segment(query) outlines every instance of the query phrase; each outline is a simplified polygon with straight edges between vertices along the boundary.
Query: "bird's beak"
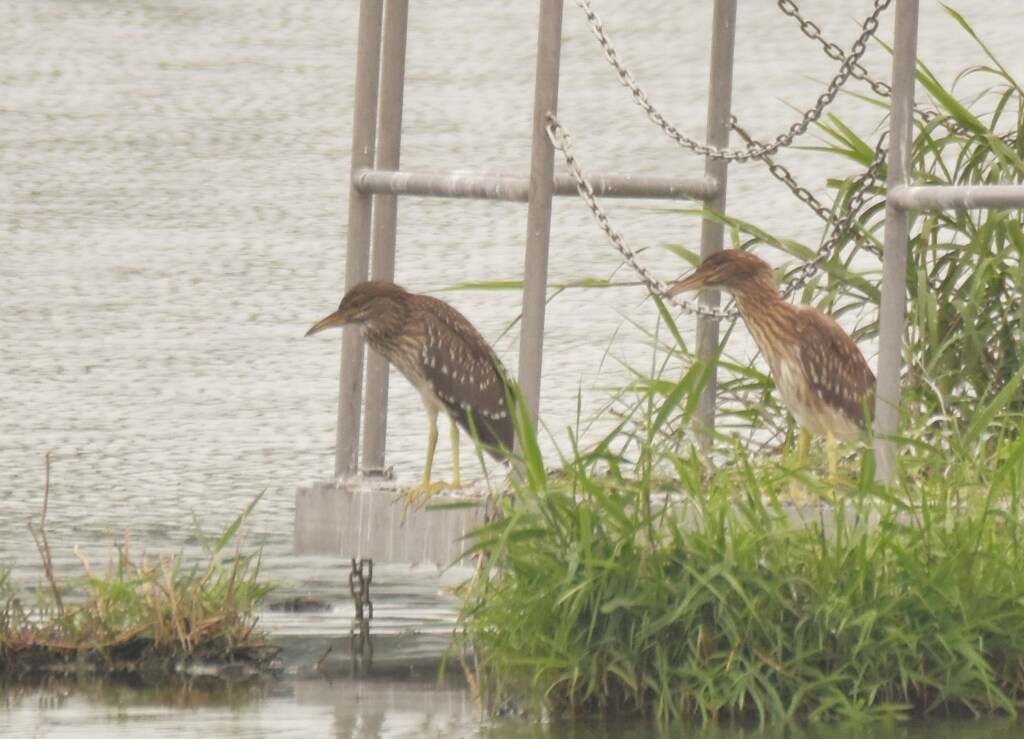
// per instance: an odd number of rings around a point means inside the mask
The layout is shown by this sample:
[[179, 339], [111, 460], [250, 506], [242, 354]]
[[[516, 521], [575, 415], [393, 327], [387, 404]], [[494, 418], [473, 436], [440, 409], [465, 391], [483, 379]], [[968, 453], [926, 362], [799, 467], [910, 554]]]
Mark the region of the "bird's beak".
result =
[[309, 336], [320, 332], [326, 329], [338, 326], [343, 326], [351, 322], [354, 317], [354, 312], [349, 309], [342, 310], [340, 309], [320, 320], [306, 332], [305, 336]]
[[701, 274], [699, 269], [692, 274], [671, 286], [667, 294], [669, 296], [674, 296], [684, 292], [698, 290], [704, 286], [705, 282], [705, 275]]

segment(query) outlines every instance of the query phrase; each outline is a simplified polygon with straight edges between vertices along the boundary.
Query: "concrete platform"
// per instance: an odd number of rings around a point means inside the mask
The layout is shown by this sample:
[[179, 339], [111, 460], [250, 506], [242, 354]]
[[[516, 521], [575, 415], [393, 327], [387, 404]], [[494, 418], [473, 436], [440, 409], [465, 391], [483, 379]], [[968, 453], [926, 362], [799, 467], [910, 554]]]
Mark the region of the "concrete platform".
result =
[[[442, 491], [432, 496], [427, 508], [409, 508], [403, 521], [404, 502], [397, 499], [403, 489], [391, 479], [356, 478], [319, 482], [297, 489], [295, 527], [295, 553], [337, 556], [343, 558], [372, 559], [378, 563], [433, 564], [444, 568], [456, 562], [467, 549], [466, 534], [484, 521], [489, 490], [469, 487], [454, 491]], [[459, 508], [438, 508], [459, 503]]]
[[[296, 501], [295, 553], [335, 556], [345, 559], [371, 559], [378, 563], [432, 564], [444, 568], [456, 563], [467, 550], [466, 534], [484, 522], [490, 498], [495, 493], [482, 482], [476, 486], [440, 492], [431, 497], [428, 508], [409, 508], [403, 523], [404, 502], [398, 499], [403, 489], [391, 479], [370, 477], [318, 482], [298, 489]], [[782, 511], [795, 526], [820, 525], [824, 536], [832, 537], [839, 519], [844, 517], [846, 526], [852, 525], [862, 513], [850, 500], [832, 504], [813, 500], [782, 502]], [[660, 492], [652, 495], [652, 508], [658, 510], [669, 504], [676, 506], [686, 501], [681, 493]], [[703, 525], [695, 508], [687, 506], [682, 509], [684, 525], [696, 528]], [[878, 512], [868, 512], [869, 522], [875, 523]], [[899, 520], [910, 520], [908, 514], [901, 513]]]

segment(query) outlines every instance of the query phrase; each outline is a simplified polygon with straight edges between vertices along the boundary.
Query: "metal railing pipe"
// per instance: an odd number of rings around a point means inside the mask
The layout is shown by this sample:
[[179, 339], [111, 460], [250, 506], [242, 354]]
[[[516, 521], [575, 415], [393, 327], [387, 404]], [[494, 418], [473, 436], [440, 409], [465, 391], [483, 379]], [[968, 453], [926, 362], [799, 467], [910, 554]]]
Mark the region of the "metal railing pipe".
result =
[[888, 199], [899, 208], [915, 211], [989, 208], [994, 209], [1024, 208], [1024, 185], [917, 186], [902, 184], [890, 188], [887, 193]]
[[[377, 129], [376, 167], [398, 170], [400, 162], [408, 13], [408, 0], [387, 0], [385, 4]], [[369, 352], [366, 359], [366, 383], [363, 424], [362, 470], [383, 469], [385, 462], [389, 368], [389, 362], [376, 352]], [[373, 236], [370, 274], [373, 279], [389, 281], [394, 280], [398, 198], [392, 194], [380, 194], [375, 200], [373, 208]]]
[[[626, 199], [637, 198], [643, 199], [656, 198], [671, 200], [705, 200], [717, 197], [721, 190], [719, 181], [714, 177], [706, 175], [693, 177], [685, 177], [650, 175], [599, 175], [587, 176], [596, 196], [601, 197]], [[578, 194], [575, 180], [569, 175], [558, 174], [554, 179], [554, 194], [560, 196], [574, 196]]]
[[[363, 0], [360, 5], [352, 136], [351, 171], [372, 166], [374, 161], [383, 5], [383, 0]], [[335, 462], [335, 476], [352, 476], [357, 472], [362, 395], [363, 353], [362, 340], [356, 327], [345, 327], [342, 334]], [[346, 290], [366, 279], [368, 275], [373, 196], [350, 187], [345, 282]]]
[[[546, 133], [547, 114], [557, 112], [563, 8], [563, 0], [541, 0], [539, 12], [534, 104], [533, 109], [531, 158], [523, 287], [523, 300], [518, 380], [531, 424], [536, 431], [539, 407], [546, 294], [553, 188], [554, 149]], [[517, 452], [521, 452], [521, 443], [516, 439]]]
[[[716, 0], [713, 13], [706, 144], [723, 149], [729, 144], [737, 0]], [[696, 345], [698, 360], [711, 365], [717, 353], [719, 341], [719, 325], [716, 320], [700, 315], [697, 320]], [[724, 159], [706, 158], [705, 175], [717, 182], [717, 192], [705, 200], [705, 207], [724, 214], [726, 205], [728, 162]], [[717, 383], [716, 373], [711, 373], [698, 403], [697, 418], [709, 431], [714, 426]], [[724, 228], [721, 223], [705, 218], [701, 227], [701, 260], [723, 249]], [[698, 299], [704, 307], [717, 308], [721, 302], [718, 290], [703, 290]], [[710, 443], [710, 436], [702, 436], [706, 443]]]
[[[902, 343], [906, 310], [906, 279], [909, 226], [909, 213], [893, 198], [887, 196], [884, 235], [884, 253], [879, 322], [879, 349], [874, 427], [875, 433], [876, 480], [889, 484], [895, 477], [895, 443], [893, 439], [899, 427], [900, 379], [902, 364]], [[918, 0], [901, 0], [895, 4], [895, 21], [893, 49], [891, 121], [888, 161], [887, 194], [908, 185], [911, 169], [910, 161], [913, 135], [915, 74], [919, 7]]]
[[[503, 201], [527, 202], [529, 197], [529, 177], [516, 175], [463, 172], [418, 172], [398, 171], [393, 168], [366, 169], [354, 173], [351, 184], [364, 192], [379, 194], [432, 196], [436, 197], [485, 199]], [[712, 176], [682, 177], [651, 175], [596, 175], [588, 178], [597, 196], [613, 198], [656, 198], [673, 200], [713, 198], [719, 193], [718, 183]], [[559, 196], [577, 196], [576, 182], [570, 175], [557, 174], [553, 181], [553, 194]]]
[[455, 172], [416, 172], [364, 169], [353, 173], [352, 185], [365, 192], [452, 198], [480, 199], [502, 201], [527, 202], [529, 194], [529, 178], [523, 177]]

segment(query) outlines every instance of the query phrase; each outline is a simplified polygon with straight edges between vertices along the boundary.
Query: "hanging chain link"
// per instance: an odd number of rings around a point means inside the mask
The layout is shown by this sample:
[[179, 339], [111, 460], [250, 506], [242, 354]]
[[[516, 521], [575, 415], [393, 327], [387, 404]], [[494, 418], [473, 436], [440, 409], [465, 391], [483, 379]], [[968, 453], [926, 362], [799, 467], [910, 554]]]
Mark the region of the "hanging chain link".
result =
[[354, 602], [356, 614], [355, 618], [357, 622], [368, 621], [373, 618], [373, 606], [370, 596], [370, 586], [372, 582], [373, 568], [373, 559], [358, 559], [352, 558], [349, 576], [349, 588]]
[[[711, 308], [666, 294], [669, 288], [640, 263], [635, 254], [618, 231], [612, 226], [606, 212], [601, 207], [593, 190], [572, 150], [571, 136], [552, 113], [547, 113], [546, 131], [553, 147], [562, 153], [567, 169], [575, 181], [578, 193], [587, 205], [599, 226], [647, 288], [666, 301], [689, 313], [719, 320], [738, 317], [738, 311]], [[882, 166], [885, 162], [887, 133], [879, 138], [871, 165], [854, 183], [844, 214], [833, 223], [830, 236], [820, 246], [814, 259], [802, 264], [782, 289], [782, 298], [787, 299], [804, 287], [852, 227], [870, 192], [877, 187]]]
[[[804, 203], [820, 217], [823, 221], [828, 222], [832, 219], [832, 212], [827, 208], [806, 188], [800, 185], [786, 167], [776, 161], [769, 155], [765, 155], [759, 158], [767, 167], [770, 174], [787, 186], [797, 199]], [[751, 139], [749, 135], [738, 123], [733, 116], [730, 122], [731, 128], [748, 143]], [[877, 256], [881, 257], [881, 250], [873, 244], [867, 243], [864, 247]], [[838, 242], [842, 234], [834, 235], [828, 243]]]
[[786, 286], [782, 291], [783, 298], [787, 299], [804, 287], [811, 278], [834, 251], [837, 245], [851, 230], [870, 193], [877, 188], [882, 167], [886, 162], [888, 132], [883, 132], [875, 148], [873, 159], [867, 170], [855, 180], [843, 215], [834, 221], [830, 235], [820, 246], [814, 259], [803, 264], [787, 282]]
[[[793, 0], [778, 0], [778, 6], [783, 13], [797, 21], [801, 32], [809, 39], [818, 42], [825, 54], [836, 62], [845, 63], [847, 58], [842, 48], [824, 38], [821, 29], [817, 24], [802, 17], [799, 8]], [[888, 83], [873, 79], [864, 66], [857, 62], [851, 66], [851, 76], [868, 84], [875, 93], [881, 97], [892, 99], [892, 87]], [[931, 121], [941, 114], [936, 110], [927, 108], [915, 103], [915, 112], [926, 123]], [[948, 118], [942, 123], [951, 133], [964, 132], [963, 127]]]
[[[824, 38], [818, 25], [802, 17], [799, 8], [793, 0], [778, 0], [778, 6], [783, 13], [797, 21], [801, 32], [809, 39], [818, 42], [824, 53], [836, 62], [845, 63], [847, 58], [842, 48]], [[944, 115], [934, 108], [927, 108], [915, 102], [914, 108], [916, 115], [927, 124], [941, 117], [939, 123], [951, 133], [959, 135], [969, 134], [969, 130], [949, 116]], [[851, 76], [867, 84], [880, 97], [891, 99], [893, 90], [889, 84], [872, 78], [864, 67], [858, 62], [851, 67]], [[998, 137], [1011, 146], [1016, 139], [1017, 132], [1013, 131]]]
[[[827, 56], [841, 64], [840, 70], [810, 110], [786, 132], [770, 143], [756, 141], [731, 118], [730, 125], [746, 143], [746, 149], [722, 149], [702, 143], [675, 128], [649, 100], [648, 96], [622, 61], [588, 0], [575, 0], [587, 18], [590, 29], [601, 45], [605, 57], [615, 69], [621, 83], [631, 91], [634, 102], [671, 138], [681, 146], [705, 157], [738, 162], [761, 160], [774, 177], [787, 186], [797, 199], [805, 204], [826, 222], [832, 220], [832, 213], [809, 190], [798, 183], [787, 168], [772, 159], [771, 155], [790, 143], [817, 121], [850, 77], [864, 81], [880, 96], [891, 97], [890, 85], [872, 80], [860, 61], [879, 26], [878, 17], [891, 5], [891, 0], [875, 0], [874, 11], [863, 21], [861, 34], [854, 43], [849, 55], [822, 36], [820, 27], [800, 15], [799, 8], [793, 0], [779, 0], [778, 4], [783, 13], [797, 20], [804, 35], [820, 44]], [[667, 296], [668, 286], [656, 278], [644, 267], [621, 235], [614, 229], [573, 153], [570, 135], [553, 114], [548, 113], [546, 130], [553, 146], [561, 152], [579, 193], [600, 227], [647, 288], [668, 302], [689, 313], [718, 320], [738, 317], [738, 311], [705, 307], [695, 302]], [[887, 133], [879, 138], [870, 166], [853, 184], [843, 215], [833, 221], [829, 237], [823, 241], [814, 258], [797, 268], [782, 290], [783, 299], [787, 299], [806, 285], [852, 228], [870, 193], [878, 187], [881, 169], [885, 162]], [[879, 249], [868, 243], [867, 248], [878, 255]]]
[[[830, 210], [820, 203], [809, 190], [798, 183], [787, 168], [777, 162], [770, 155], [766, 154], [758, 158], [768, 167], [769, 172], [777, 179], [788, 187], [797, 199], [810, 207], [821, 219], [828, 221], [831, 216]], [[749, 144], [753, 143], [753, 139], [746, 130], [741, 127], [734, 116], [730, 118], [730, 126], [743, 140]]]
[[875, 10], [863, 21], [861, 34], [852, 46], [850, 55], [844, 57], [840, 70], [817, 100], [814, 107], [805, 112], [801, 120], [793, 124], [787, 132], [778, 136], [772, 143], [752, 142], [744, 149], [725, 149], [707, 145], [676, 129], [650, 101], [646, 92], [640, 87], [632, 73], [626, 68], [603, 28], [602, 22], [591, 7], [590, 0], [576, 0], [577, 4], [585, 14], [591, 31], [601, 45], [605, 57], [617, 72], [620, 82], [630, 90], [634, 101], [656, 125], [681, 146], [705, 157], [741, 162], [771, 154], [788, 145], [797, 137], [805, 133], [811, 124], [819, 120], [825, 108], [833, 101], [839, 90], [852, 74], [866, 50], [868, 41], [873, 37], [879, 26], [878, 17], [890, 6], [891, 0], [875, 0]]
[[373, 654], [373, 646], [370, 634], [370, 621], [373, 617], [373, 604], [370, 598], [370, 590], [373, 574], [373, 560], [352, 558], [349, 576], [349, 587], [355, 606], [355, 618], [350, 629], [350, 653], [355, 663], [362, 669], [367, 668], [372, 660]]
[[[847, 56], [842, 48], [824, 38], [820, 27], [816, 24], [803, 18], [799, 8], [793, 0], [778, 0], [778, 6], [784, 14], [795, 19], [799, 24], [800, 30], [808, 39], [818, 42], [827, 56], [833, 60], [843, 64], [847, 64]], [[875, 93], [882, 97], [892, 97], [892, 87], [886, 83], [872, 79], [863, 65], [857, 60], [850, 65], [850, 76], [867, 83]]]
[[578, 192], [591, 211], [597, 223], [620, 253], [624, 261], [633, 269], [645, 286], [664, 300], [673, 304], [689, 313], [717, 319], [738, 317], [738, 312], [706, 307], [694, 302], [667, 296], [668, 286], [656, 278], [640, 263], [635, 254], [619, 233], [614, 228], [595, 196], [593, 188], [582, 172], [582, 168], [572, 152], [572, 146], [569, 134], [551, 112], [546, 115], [546, 131], [554, 148], [561, 152], [565, 160], [567, 169], [575, 181]]

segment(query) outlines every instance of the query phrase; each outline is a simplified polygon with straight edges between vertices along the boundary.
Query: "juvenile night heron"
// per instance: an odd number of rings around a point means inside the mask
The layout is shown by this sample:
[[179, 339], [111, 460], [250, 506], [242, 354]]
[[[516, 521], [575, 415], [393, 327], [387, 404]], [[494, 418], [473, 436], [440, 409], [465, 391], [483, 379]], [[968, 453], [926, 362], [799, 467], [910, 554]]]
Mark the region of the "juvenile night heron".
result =
[[830, 474], [835, 480], [837, 468], [836, 439], [849, 440], [856, 438], [866, 427], [865, 413], [873, 410], [876, 380], [862, 353], [847, 333], [832, 319], [812, 306], [791, 304], [783, 300], [776, 286], [774, 272], [766, 262], [753, 254], [737, 250], [725, 250], [707, 258], [695, 272], [672, 286], [669, 295], [706, 288], [718, 288], [731, 294], [756, 344], [766, 358], [784, 403], [802, 428], [799, 453], [801, 467], [806, 464], [810, 432], [825, 435]]
[[431, 493], [431, 471], [438, 435], [437, 418], [443, 409], [450, 416], [453, 474], [452, 487], [460, 487], [459, 425], [473, 434], [485, 450], [501, 461], [507, 459], [514, 443], [514, 429], [506, 398], [507, 373], [487, 342], [461, 313], [442, 301], [425, 295], [414, 294], [390, 282], [370, 281], [356, 285], [345, 294], [337, 310], [309, 328], [308, 336], [334, 326], [358, 325], [367, 344], [394, 365], [420, 393], [429, 417], [429, 432], [422, 486], [412, 495]]

